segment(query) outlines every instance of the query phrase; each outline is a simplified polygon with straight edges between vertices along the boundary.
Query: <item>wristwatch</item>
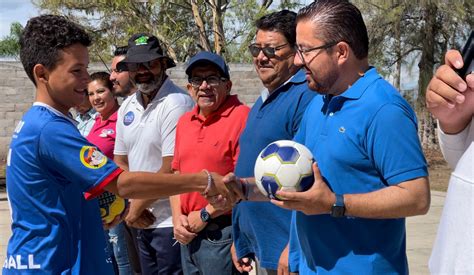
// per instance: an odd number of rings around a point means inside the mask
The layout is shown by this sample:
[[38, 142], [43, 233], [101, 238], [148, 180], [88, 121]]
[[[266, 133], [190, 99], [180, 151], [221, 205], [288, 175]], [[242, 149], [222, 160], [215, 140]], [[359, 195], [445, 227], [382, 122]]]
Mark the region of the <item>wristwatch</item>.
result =
[[345, 208], [344, 199], [343, 195], [337, 194], [335, 194], [336, 198], [336, 202], [333, 205], [331, 209], [331, 216], [337, 218], [344, 217], [345, 213]]
[[203, 222], [207, 222], [211, 219], [211, 215], [210, 214], [206, 209], [205, 207], [201, 209], [200, 213], [200, 217]]

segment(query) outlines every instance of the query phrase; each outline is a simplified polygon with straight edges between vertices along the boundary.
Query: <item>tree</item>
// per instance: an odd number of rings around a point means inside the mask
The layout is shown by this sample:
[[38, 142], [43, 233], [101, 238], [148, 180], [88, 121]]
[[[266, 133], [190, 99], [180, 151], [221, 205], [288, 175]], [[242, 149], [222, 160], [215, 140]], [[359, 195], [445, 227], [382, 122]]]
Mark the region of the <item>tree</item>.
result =
[[427, 113], [424, 104], [426, 87], [433, 74], [434, 70], [443, 60], [444, 54], [448, 48], [459, 48], [469, 33], [474, 27], [474, 19], [471, 15], [474, 11], [472, 0], [462, 1], [427, 1], [415, 2], [403, 0], [385, 1], [370, 0], [372, 1], [356, 1], [366, 18], [371, 48], [369, 56], [375, 65], [381, 68], [382, 74], [394, 76], [394, 84], [399, 87], [403, 79], [399, 78], [402, 65], [410, 66], [417, 64], [419, 69], [418, 88], [413, 98], [415, 98], [414, 107], [417, 112], [419, 120], [420, 136], [422, 143], [425, 148], [436, 146], [437, 139], [434, 134], [435, 122], [431, 116]]
[[[104, 0], [100, 1], [88, 0], [35, 0], [35, 4], [44, 11], [64, 15], [86, 27], [93, 34], [95, 42], [91, 49], [91, 59], [97, 59], [94, 53], [98, 56], [109, 56], [113, 46], [126, 44], [128, 37], [137, 32], [143, 32], [152, 33], [160, 39], [165, 50], [172, 58], [178, 61], [184, 61], [199, 50], [209, 50], [223, 55], [230, 61], [238, 61], [251, 60], [246, 48], [254, 36], [252, 25], [256, 18], [271, 10], [273, 0], [263, 0], [260, 4], [255, 0], [177, 0], [173, 1], [161, 0]], [[298, 1], [294, 0], [281, 1], [277, 9], [298, 7]]]
[[20, 35], [23, 29], [22, 25], [18, 22], [13, 22], [10, 27], [10, 34], [2, 39], [0, 41], [0, 56], [14, 57], [14, 58], [18, 59], [19, 57], [20, 48], [19, 41]]

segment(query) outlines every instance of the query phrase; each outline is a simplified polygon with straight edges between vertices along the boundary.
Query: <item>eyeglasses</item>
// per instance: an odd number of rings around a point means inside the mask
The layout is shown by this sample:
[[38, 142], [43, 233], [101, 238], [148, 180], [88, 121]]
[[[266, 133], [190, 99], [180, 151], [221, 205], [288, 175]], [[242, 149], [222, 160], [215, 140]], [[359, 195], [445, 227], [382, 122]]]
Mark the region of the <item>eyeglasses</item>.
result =
[[255, 44], [252, 44], [248, 47], [250, 52], [253, 57], [257, 57], [259, 55], [260, 51], [263, 51], [264, 55], [269, 58], [272, 58], [276, 56], [275, 52], [278, 50], [279, 50], [288, 45], [288, 43], [287, 43], [274, 47], [260, 47]]
[[[305, 57], [306, 55], [307, 57], [307, 53], [317, 50], [323, 49], [327, 49], [332, 47], [338, 43], [339, 42], [331, 42], [320, 46], [319, 46], [307, 49], [301, 49], [297, 47], [295, 47], [296, 50], [300, 58], [303, 62], [304, 64], [309, 63], [313, 60], [306, 62]], [[316, 55], [312, 58], [314, 59], [317, 55]]]
[[227, 79], [228, 78], [212, 75], [204, 78], [200, 77], [192, 77], [188, 79], [188, 82], [195, 88], [199, 88], [202, 84], [205, 80], [207, 84], [211, 86], [218, 86], [221, 82], [222, 81], [226, 81]]

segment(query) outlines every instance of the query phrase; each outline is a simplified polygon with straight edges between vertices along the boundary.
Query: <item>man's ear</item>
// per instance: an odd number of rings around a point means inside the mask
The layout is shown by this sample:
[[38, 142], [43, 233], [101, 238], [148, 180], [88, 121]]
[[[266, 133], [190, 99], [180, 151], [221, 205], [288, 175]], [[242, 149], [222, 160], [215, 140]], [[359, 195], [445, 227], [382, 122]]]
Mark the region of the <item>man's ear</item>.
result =
[[338, 64], [339, 62], [341, 64], [346, 62], [349, 57], [351, 49], [348, 43], [347, 43], [343, 41], [337, 43], [335, 47], [336, 52], [338, 60]]
[[33, 68], [33, 75], [36, 81], [36, 83], [47, 83], [49, 80], [49, 71], [44, 65], [40, 64], [36, 64]]
[[197, 92], [189, 82], [187, 85], [186, 84], [188, 94], [191, 96], [194, 101], [195, 103], [197, 99], [196, 92], [197, 94]]
[[229, 80], [226, 82], [227, 94], [230, 94], [232, 86], [232, 82], [233, 81]]

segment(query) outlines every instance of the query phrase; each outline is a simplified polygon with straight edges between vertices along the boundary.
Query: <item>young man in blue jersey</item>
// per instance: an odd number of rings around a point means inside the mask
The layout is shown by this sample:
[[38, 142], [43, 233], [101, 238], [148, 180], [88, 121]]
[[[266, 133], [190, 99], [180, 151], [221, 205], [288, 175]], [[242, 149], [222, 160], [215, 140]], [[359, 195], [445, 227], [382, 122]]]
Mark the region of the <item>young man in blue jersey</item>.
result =
[[61, 16], [43, 15], [29, 20], [20, 38], [20, 57], [26, 72], [36, 87], [35, 103], [27, 112], [14, 130], [7, 159], [7, 189], [12, 215], [12, 235], [8, 244], [6, 260], [3, 265], [2, 274], [36, 273], [41, 274], [113, 274], [112, 264], [107, 263], [104, 250], [105, 242], [99, 208], [97, 200], [88, 200], [98, 195], [105, 189], [125, 197], [154, 198], [199, 190], [208, 196], [224, 195], [231, 203], [241, 196], [240, 187], [223, 184], [220, 176], [208, 172], [181, 176], [139, 172], [124, 172], [79, 134], [73, 119], [68, 116], [68, 110], [83, 101], [89, 77], [87, 70], [89, 59], [87, 47], [92, 41], [82, 28]]

